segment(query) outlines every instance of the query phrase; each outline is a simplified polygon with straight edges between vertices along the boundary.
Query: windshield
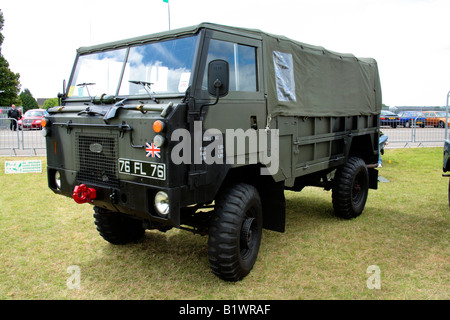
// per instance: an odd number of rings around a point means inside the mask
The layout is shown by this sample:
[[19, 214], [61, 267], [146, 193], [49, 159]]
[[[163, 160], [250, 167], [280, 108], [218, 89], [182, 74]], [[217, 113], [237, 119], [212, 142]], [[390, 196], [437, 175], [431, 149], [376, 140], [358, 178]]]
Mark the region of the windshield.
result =
[[41, 117], [45, 115], [46, 113], [46, 111], [42, 111], [30, 110], [31, 111], [27, 111], [24, 116], [27, 117]]
[[127, 50], [125, 49], [111, 51], [80, 56], [78, 60], [68, 93], [68, 97], [93, 97], [104, 93], [114, 95], [117, 91], [122, 68]]
[[130, 96], [147, 95], [148, 85], [152, 94], [184, 94], [189, 85], [197, 42], [197, 36], [151, 43], [134, 47], [98, 53], [83, 55], [78, 58], [74, 74], [69, 87], [68, 97], [92, 97], [104, 94], [111, 95]]
[[119, 95], [138, 95], [147, 94], [142, 85], [128, 82], [135, 81], [151, 83], [151, 91], [155, 93], [184, 93], [188, 86], [191, 75], [197, 37], [190, 37], [156, 43], [152, 43], [145, 45], [131, 48], [128, 58], [120, 90]]

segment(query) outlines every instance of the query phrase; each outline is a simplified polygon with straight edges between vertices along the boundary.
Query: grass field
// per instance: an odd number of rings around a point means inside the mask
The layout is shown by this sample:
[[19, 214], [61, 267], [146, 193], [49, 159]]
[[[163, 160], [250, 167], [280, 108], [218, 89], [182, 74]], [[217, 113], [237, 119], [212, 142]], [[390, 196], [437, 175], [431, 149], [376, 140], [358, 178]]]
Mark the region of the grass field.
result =
[[[44, 170], [43, 174], [4, 174], [4, 161], [18, 158], [0, 158], [0, 299], [270, 299], [450, 299], [450, 258], [449, 239], [450, 213], [447, 196], [448, 178], [442, 178], [442, 148], [386, 149], [383, 168], [378, 171], [390, 183], [379, 183], [379, 190], [370, 190], [366, 209], [359, 218], [349, 221], [337, 219], [332, 214], [331, 193], [320, 189], [308, 188], [299, 193], [287, 192], [287, 226], [284, 234], [264, 230], [261, 248], [254, 270], [243, 281], [236, 283], [223, 282], [210, 273], [207, 255], [207, 238], [177, 230], [167, 232], [147, 231], [145, 238], [138, 243], [124, 246], [114, 246], [104, 241], [95, 230], [92, 206], [78, 205], [71, 199], [55, 195], [48, 189], [45, 172], [45, 158], [42, 158]], [[378, 266], [380, 273], [380, 289], [368, 289], [368, 282], [374, 274], [368, 271], [369, 266]], [[72, 266], [76, 266], [80, 280], [78, 289], [71, 288]]]

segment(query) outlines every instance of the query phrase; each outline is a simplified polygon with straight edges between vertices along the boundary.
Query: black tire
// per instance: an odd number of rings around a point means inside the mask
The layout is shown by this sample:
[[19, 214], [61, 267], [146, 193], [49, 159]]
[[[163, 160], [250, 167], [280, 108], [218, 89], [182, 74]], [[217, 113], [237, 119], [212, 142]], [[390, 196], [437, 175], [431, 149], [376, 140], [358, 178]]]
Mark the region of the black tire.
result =
[[95, 223], [97, 227], [97, 230], [104, 239], [112, 244], [121, 245], [137, 241], [142, 238], [145, 233], [145, 229], [141, 221], [137, 219], [134, 219], [125, 215], [109, 211], [98, 207], [94, 207], [94, 213]]
[[350, 219], [354, 218], [360, 215], [364, 209], [368, 194], [369, 178], [368, 171], [364, 161], [360, 158], [356, 157], [350, 157], [346, 163], [337, 170], [332, 190], [332, 199], [335, 215], [341, 218]]
[[220, 278], [226, 281], [238, 281], [242, 279], [251, 271], [257, 258], [262, 235], [262, 207], [260, 198], [258, 192], [255, 187], [247, 184], [237, 184], [223, 192], [216, 198], [215, 212], [209, 227], [208, 252], [210, 265], [213, 273]]
[[440, 121], [438, 125], [438, 128], [444, 128], [445, 126], [444, 122], [442, 121]]

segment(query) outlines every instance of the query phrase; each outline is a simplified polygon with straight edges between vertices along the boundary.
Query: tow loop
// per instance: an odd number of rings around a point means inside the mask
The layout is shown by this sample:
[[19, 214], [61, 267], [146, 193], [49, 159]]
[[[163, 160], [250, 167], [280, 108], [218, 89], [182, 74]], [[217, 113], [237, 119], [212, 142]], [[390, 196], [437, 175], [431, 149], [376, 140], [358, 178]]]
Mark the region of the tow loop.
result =
[[88, 188], [85, 184], [82, 184], [75, 187], [73, 191], [73, 197], [74, 201], [80, 204], [91, 202], [96, 198], [96, 190], [92, 188]]

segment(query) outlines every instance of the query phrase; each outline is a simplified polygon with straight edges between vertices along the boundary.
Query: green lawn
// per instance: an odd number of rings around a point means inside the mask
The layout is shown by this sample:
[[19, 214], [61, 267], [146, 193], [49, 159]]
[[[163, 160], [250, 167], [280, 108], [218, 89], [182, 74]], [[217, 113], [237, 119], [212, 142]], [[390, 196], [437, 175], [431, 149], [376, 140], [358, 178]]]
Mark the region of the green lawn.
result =
[[[124, 246], [114, 246], [104, 241], [96, 232], [91, 205], [78, 205], [71, 199], [55, 195], [47, 187], [44, 158], [44, 172], [40, 174], [4, 174], [4, 161], [17, 158], [0, 158], [0, 299], [283, 299], [450, 299], [450, 261], [449, 240], [450, 212], [448, 204], [448, 178], [442, 177], [442, 148], [420, 148], [416, 149], [388, 149], [384, 156], [384, 166], [378, 172], [390, 183], [379, 183], [379, 190], [370, 190], [365, 212], [356, 219], [348, 221], [335, 218], [332, 214], [331, 193], [320, 189], [308, 188], [299, 193], [287, 192], [287, 226], [284, 234], [264, 230], [261, 248], [254, 270], [242, 281], [235, 283], [223, 282], [210, 273], [207, 255], [207, 238], [177, 230], [167, 232], [147, 231], [145, 238], [138, 243]], [[366, 282], [374, 274], [366, 272], [369, 266], [377, 266], [380, 271], [381, 289], [369, 289]], [[69, 272], [71, 266], [78, 266], [80, 288], [71, 290], [66, 282], [74, 275]]]

